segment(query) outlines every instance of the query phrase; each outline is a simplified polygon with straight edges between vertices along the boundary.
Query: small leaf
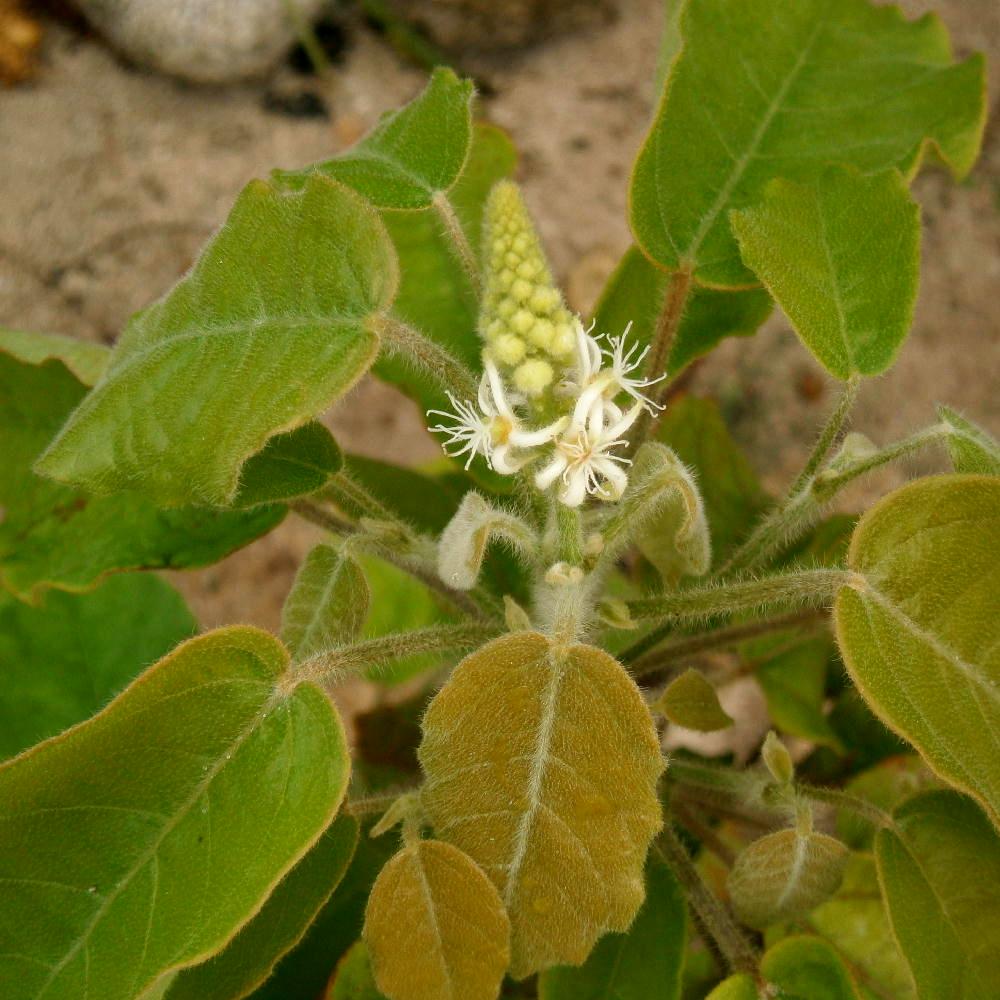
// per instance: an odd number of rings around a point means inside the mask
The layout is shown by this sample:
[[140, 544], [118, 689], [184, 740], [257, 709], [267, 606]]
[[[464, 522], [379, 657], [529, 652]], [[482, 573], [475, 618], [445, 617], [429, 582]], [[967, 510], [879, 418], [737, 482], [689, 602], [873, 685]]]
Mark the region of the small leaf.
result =
[[768, 732], [761, 749], [761, 758], [766, 768], [775, 782], [782, 785], [788, 785], [793, 781], [795, 774], [794, 763], [786, 746], [772, 730]]
[[424, 738], [418, 753], [426, 778], [422, 800], [437, 836], [454, 844], [470, 856], [498, 886], [513, 927], [511, 973], [516, 979], [552, 965], [582, 963], [602, 932], [627, 930], [643, 900], [642, 870], [649, 842], [662, 823], [655, 785], [663, 765], [651, 718], [633, 681], [616, 661], [598, 649], [584, 645], [556, 646], [540, 634], [527, 632], [499, 638], [463, 660], [431, 704], [424, 719]]
[[859, 1000], [859, 996], [847, 970], [835, 951], [824, 941], [812, 936], [788, 937], [767, 951], [761, 963], [761, 973], [765, 979], [780, 989], [778, 995], [786, 1000]]
[[385, 1000], [385, 996], [378, 989], [375, 983], [367, 949], [363, 940], [359, 940], [345, 953], [338, 964], [334, 978], [324, 996], [324, 1000]]
[[0, 761], [93, 715], [142, 670], [196, 632], [197, 624], [178, 592], [156, 576], [129, 574], [109, 578], [98, 589], [86, 594], [47, 593], [41, 606], [31, 607], [0, 592], [0, 673], [4, 693], [0, 701]]
[[853, 375], [878, 375], [890, 367], [911, 326], [919, 278], [920, 236], [919, 209], [900, 174], [893, 170], [867, 177], [846, 168], [829, 168], [809, 185], [777, 180], [768, 185], [761, 202], [731, 215], [731, 225], [739, 243], [744, 263], [760, 278], [785, 312], [801, 340], [831, 374], [845, 381]]
[[111, 352], [105, 345], [70, 337], [52, 334], [28, 333], [0, 328], [0, 351], [29, 365], [38, 366], [49, 360], [60, 361], [83, 385], [92, 386], [98, 381], [106, 366]]
[[945, 406], [938, 406], [938, 415], [941, 421], [950, 427], [950, 433], [946, 441], [955, 472], [1000, 475], [1000, 444], [982, 428]]
[[292, 431], [272, 437], [261, 452], [249, 459], [243, 467], [238, 491], [232, 505], [244, 507], [290, 499], [314, 493], [323, 487], [343, 466], [343, 456], [336, 442], [328, 430], [320, 423], [312, 421]]
[[468, 155], [471, 131], [471, 104], [475, 91], [471, 80], [461, 80], [447, 67], [436, 67], [423, 93], [401, 109], [384, 114], [375, 129], [349, 150], [332, 160], [295, 171], [275, 171], [274, 176], [282, 185], [301, 189], [315, 173], [328, 176], [353, 188], [378, 207], [413, 210], [428, 207], [436, 193], [449, 191], [460, 175]]
[[646, 899], [627, 933], [605, 935], [597, 944], [584, 964], [579, 967], [558, 967], [544, 971], [539, 978], [539, 1000], [680, 1000], [686, 940], [686, 909], [683, 893], [670, 871], [651, 856], [647, 862], [646, 879]]
[[985, 118], [983, 57], [976, 55], [954, 64], [946, 29], [931, 15], [908, 23], [897, 9], [872, 5], [865, 0], [774, 0], [764, 18], [756, 0], [701, 0], [686, 5], [680, 22], [684, 46], [672, 70], [655, 119], [634, 167], [630, 192], [632, 230], [645, 254], [666, 270], [692, 266], [698, 282], [715, 287], [747, 287], [755, 278], [743, 265], [729, 225], [729, 212], [757, 202], [767, 182], [776, 177], [810, 183], [831, 163], [845, 163], [870, 174], [895, 167], [908, 177], [917, 171], [929, 144], [959, 177], [966, 174], [977, 157]]
[[0, 584], [23, 600], [36, 601], [49, 586], [78, 591], [90, 587], [105, 574], [114, 570], [150, 568], [190, 568], [212, 563], [274, 527], [286, 513], [280, 506], [267, 506], [248, 511], [217, 511], [191, 506], [165, 511], [135, 492], [97, 498], [44, 479], [32, 473], [32, 463], [84, 395], [85, 388], [59, 360], [49, 360], [38, 366], [16, 360], [0, 344], [0, 501], [5, 515], [0, 523]]
[[135, 681], [99, 715], [0, 767], [0, 799], [5, 820], [0, 827], [0, 982], [5, 1000], [35, 1000], [41, 996], [129, 1000], [154, 987], [164, 975], [198, 962], [225, 947], [328, 826], [345, 792], [350, 763], [342, 726], [326, 694], [308, 683], [284, 693], [278, 688], [288, 664], [287, 652], [273, 637], [243, 626], [219, 630], [185, 643]]
[[299, 570], [282, 612], [281, 636], [295, 661], [301, 661], [317, 653], [353, 642], [357, 637], [369, 612], [370, 592], [362, 570], [343, 544], [340, 548], [322, 543], [311, 550]]
[[962, 1000], [987, 1000], [995, 995], [1000, 971], [1000, 839], [975, 804], [953, 791], [930, 791], [910, 799], [895, 810], [895, 828], [882, 828], [876, 836], [876, 859], [890, 921], [914, 978], [920, 1000], [935, 1000], [946, 997]]
[[365, 322], [390, 306], [398, 283], [396, 261], [389, 237], [374, 211], [357, 194], [322, 177], [312, 177], [301, 192], [282, 192], [258, 180], [245, 187], [224, 227], [207, 246], [193, 269], [163, 299], [133, 317], [116, 347], [105, 374], [37, 463], [40, 473], [96, 491], [139, 490], [165, 505], [192, 502], [227, 505], [237, 492], [241, 466], [275, 434], [303, 424], [345, 393], [372, 363], [379, 344]]
[[754, 979], [749, 975], [744, 973], [741, 973], [728, 977], [711, 991], [705, 1000], [760, 1000]]
[[701, 673], [694, 668], [690, 668], [670, 683], [653, 707], [677, 725], [704, 732], [709, 732], [728, 728], [735, 721], [722, 709], [715, 689]]
[[766, 835], [751, 843], [738, 857], [729, 877], [728, 887], [735, 911], [742, 922], [751, 927], [762, 928], [779, 921], [803, 915], [833, 895], [840, 884], [849, 855], [847, 848], [837, 840], [816, 832], [805, 834], [789, 829]]
[[204, 963], [180, 972], [165, 995], [168, 1000], [237, 1000], [248, 995], [267, 978], [281, 957], [298, 943], [323, 905], [338, 886], [352, 858], [358, 838], [358, 824], [351, 816], [341, 815], [281, 882], [249, 923], [245, 925], [224, 950]]
[[510, 925], [496, 888], [470, 858], [450, 844], [433, 840], [419, 840], [405, 847], [387, 863], [375, 883], [366, 909], [364, 935], [377, 985], [392, 1000], [495, 1000], [509, 960]]
[[996, 555], [1000, 548], [1000, 478], [952, 474], [922, 479], [896, 490], [864, 515], [855, 530], [848, 557], [854, 580], [839, 591], [835, 606], [836, 636], [848, 671], [866, 701], [883, 721], [917, 748], [937, 774], [980, 800], [996, 825], [1000, 826], [1000, 758], [997, 741], [1000, 721], [1000, 619], [995, 610], [1000, 571]]
[[[770, 295], [761, 288], [725, 293], [696, 286], [691, 293], [669, 354], [666, 369], [669, 374], [675, 375], [696, 359], [708, 353], [724, 339], [731, 336], [745, 337], [754, 334], [767, 318], [773, 306]], [[645, 346], [652, 343], [659, 313], [664, 301], [669, 276], [645, 257], [638, 247], [632, 246], [625, 254], [608, 280], [593, 315], [597, 332], [618, 336], [631, 324], [629, 336]]]

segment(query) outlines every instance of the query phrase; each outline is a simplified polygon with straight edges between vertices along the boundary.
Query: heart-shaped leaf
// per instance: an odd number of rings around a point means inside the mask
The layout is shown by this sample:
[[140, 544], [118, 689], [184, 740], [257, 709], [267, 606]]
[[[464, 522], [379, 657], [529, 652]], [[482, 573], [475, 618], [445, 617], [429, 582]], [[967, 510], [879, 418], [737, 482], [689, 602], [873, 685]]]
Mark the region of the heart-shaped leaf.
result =
[[237, 1000], [248, 995], [265, 980], [281, 957], [298, 943], [321, 908], [338, 886], [352, 858], [358, 838], [358, 823], [351, 816], [341, 815], [277, 887], [254, 917], [221, 952], [200, 965], [180, 971], [165, 994], [167, 1000]]
[[647, 863], [645, 901], [627, 933], [606, 935], [598, 943], [585, 963], [579, 967], [561, 967], [547, 970], [539, 976], [539, 1000], [677, 1000], [681, 996], [682, 976], [687, 934], [687, 920], [684, 896], [677, 882], [668, 869], [651, 855]]
[[987, 476], [953, 475], [924, 478], [895, 491], [864, 515], [854, 532], [847, 561], [854, 578], [836, 597], [835, 616], [838, 643], [851, 678], [873, 710], [890, 727], [914, 745], [938, 774], [979, 800], [1000, 827], [1000, 622], [995, 601], [1000, 574], [1000, 478]]
[[733, 212], [730, 219], [744, 262], [775, 297], [805, 345], [832, 375], [845, 381], [853, 375], [877, 376], [890, 367], [911, 326], [919, 279], [920, 247], [919, 205], [912, 199], [903, 178], [895, 169], [866, 177], [854, 170], [830, 168], [806, 185], [777, 179], [766, 187], [763, 200], [747, 209]]
[[946, 997], [962, 1000], [987, 1000], [995, 995], [1000, 971], [1000, 839], [976, 805], [951, 790], [926, 792], [905, 802], [894, 812], [895, 826], [879, 830], [875, 843], [879, 875], [892, 928], [913, 975], [920, 1000], [935, 1000]]
[[313, 548], [300, 568], [282, 612], [281, 637], [297, 662], [325, 650], [352, 642], [357, 636], [368, 614], [370, 601], [370, 591], [364, 575], [357, 563], [345, 549], [323, 543]]
[[[666, 370], [673, 376], [697, 358], [707, 354], [727, 336], [752, 336], [768, 317], [773, 305], [770, 295], [762, 289], [751, 289], [733, 292], [722, 292], [696, 286], [692, 291], [669, 353]], [[625, 254], [608, 280], [594, 313], [595, 331], [617, 337], [631, 324], [629, 336], [645, 346], [654, 340], [658, 315], [663, 305], [669, 276], [649, 260], [638, 247], [632, 246]]]
[[994, 475], [1000, 475], [1000, 444], [982, 428], [963, 417], [949, 407], [939, 406], [938, 411], [939, 419], [951, 429], [946, 441], [955, 472], [963, 473], [974, 473]]
[[471, 80], [461, 80], [447, 67], [437, 67], [424, 91], [401, 109], [384, 115], [374, 130], [337, 158], [296, 171], [274, 171], [275, 179], [287, 187], [301, 187], [316, 173], [326, 175], [352, 187], [378, 207], [414, 210], [428, 207], [438, 192], [448, 192], [461, 173], [468, 155], [472, 129], [471, 110], [474, 88]]
[[681, 22], [683, 49], [674, 64], [653, 125], [636, 162], [631, 184], [631, 226], [639, 244], [652, 261], [669, 270], [689, 266], [700, 283], [723, 288], [753, 285], [754, 277], [741, 261], [729, 224], [729, 212], [757, 202], [767, 182], [779, 176], [802, 182], [814, 179], [828, 163], [847, 163], [869, 174], [894, 167], [909, 176], [917, 170], [930, 144], [960, 177], [970, 169], [978, 153], [985, 117], [983, 60], [979, 55], [954, 63], [946, 30], [934, 16], [908, 23], [896, 8], [873, 5], [865, 0], [772, 0], [763, 16], [758, 0], [696, 0], [686, 5]]
[[128, 1000], [154, 988], [167, 973], [200, 962], [221, 949], [258, 910], [283, 877], [313, 845], [334, 816], [347, 786], [349, 760], [343, 728], [327, 696], [312, 684], [283, 689], [288, 653], [273, 637], [251, 627], [231, 627], [188, 641], [140, 677], [99, 715], [5, 764], [0, 770], [0, 991], [7, 1000]]
[[[5, 512], [0, 527], [0, 584], [24, 600], [37, 600], [47, 587], [84, 590], [108, 572], [124, 569], [153, 568], [187, 568], [210, 564], [273, 528], [285, 514], [285, 508], [265, 505], [250, 511], [220, 511], [190, 506], [164, 511], [147, 498], [132, 492], [99, 498], [42, 478], [32, 473], [31, 465], [85, 394], [85, 388], [60, 360], [48, 360], [38, 366], [16, 360], [0, 342], [0, 504]], [[30, 350], [35, 354], [47, 352], [48, 347]]]
[[690, 668], [670, 683], [653, 707], [661, 712], [674, 724], [699, 731], [710, 732], [728, 728], [735, 721], [723, 710], [714, 687], [697, 669]]
[[643, 865], [650, 840], [662, 824], [655, 786], [663, 765], [651, 718], [636, 686], [618, 662], [600, 650], [586, 645], [558, 646], [540, 634], [527, 632], [502, 637], [464, 659], [432, 702], [424, 719], [424, 738], [418, 753], [427, 780], [421, 797], [438, 837], [456, 845], [472, 858], [497, 885], [513, 926], [511, 974], [518, 979], [551, 965], [583, 962], [601, 933], [627, 930], [643, 900]]
[[152, 575], [127, 574], [111, 577], [92, 592], [76, 595], [51, 590], [39, 607], [32, 607], [0, 592], [0, 675], [4, 691], [0, 703], [0, 761], [93, 715], [145, 668], [195, 633], [198, 626], [180, 595], [166, 582]]
[[777, 995], [785, 1000], [861, 1000], [844, 964], [830, 945], [816, 937], [804, 935], [786, 938], [768, 950], [762, 961], [760, 970], [764, 979], [780, 989]]
[[495, 1000], [509, 960], [510, 923], [496, 888], [468, 856], [447, 842], [418, 839], [405, 847], [386, 864], [372, 890], [365, 916], [364, 936], [377, 986], [393, 1000]]
[[398, 270], [390, 239], [375, 211], [351, 189], [316, 175], [298, 192], [282, 192], [258, 180], [245, 188], [224, 227], [208, 245], [192, 270], [168, 295], [133, 318], [115, 349], [105, 374], [37, 463], [40, 473], [99, 492], [138, 489], [164, 505], [192, 502], [226, 505], [236, 495], [242, 465], [263, 448], [270, 437], [304, 423], [346, 392], [373, 361], [379, 341], [366, 322], [389, 307], [395, 294]]

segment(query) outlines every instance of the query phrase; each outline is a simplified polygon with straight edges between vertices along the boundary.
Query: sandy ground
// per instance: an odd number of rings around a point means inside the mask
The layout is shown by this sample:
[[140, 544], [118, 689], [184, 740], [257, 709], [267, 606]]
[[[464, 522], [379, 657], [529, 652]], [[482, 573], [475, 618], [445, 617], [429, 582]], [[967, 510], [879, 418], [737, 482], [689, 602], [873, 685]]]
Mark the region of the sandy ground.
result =
[[[359, 24], [327, 95], [330, 119], [293, 117], [266, 109], [268, 92], [302, 86], [286, 67], [269, 80], [225, 88], [193, 88], [127, 66], [96, 40], [48, 23], [40, 71], [34, 81], [0, 94], [0, 324], [112, 341], [130, 314], [169, 287], [226, 214], [243, 183], [275, 166], [295, 166], [331, 155], [420, 88], [423, 77]], [[629, 239], [624, 213], [628, 171], [649, 119], [660, 16], [660, 0], [622, 0], [620, 18], [607, 28], [574, 34], [481, 69], [496, 94], [483, 102], [483, 113], [512, 133], [523, 154], [520, 178], [574, 306], [586, 311]], [[864, 388], [854, 425], [882, 443], [933, 419], [933, 403], [945, 400], [996, 432], [1000, 430], [997, 372], [1000, 317], [996, 304], [1000, 264], [1000, 131], [994, 114], [982, 159], [971, 177], [959, 187], [938, 171], [928, 171], [915, 184], [925, 223], [923, 281], [915, 328], [892, 373]], [[796, 469], [835, 391], [778, 316], [754, 340], [729, 342], [699, 369], [693, 388], [719, 398], [735, 433], [770, 487], [778, 490]], [[213, 568], [184, 575], [180, 583], [205, 626], [245, 620], [274, 629], [294, 568], [317, 535], [307, 526], [289, 520], [280, 530]], [[329, 417], [342, 443], [354, 450], [398, 461], [418, 461], [437, 454], [412, 405], [372, 381]], [[942, 0], [935, 4], [952, 33], [958, 55], [980, 48], [1000, 68], [1000, 5], [993, 0]], [[848, 502], [862, 504], [907, 474], [900, 468], [860, 485]], [[938, 459], [924, 455], [908, 471], [933, 469]], [[1000, 71], [994, 69], [990, 100], [996, 109]], [[910, 14], [932, 6], [916, 0], [903, 4]]]

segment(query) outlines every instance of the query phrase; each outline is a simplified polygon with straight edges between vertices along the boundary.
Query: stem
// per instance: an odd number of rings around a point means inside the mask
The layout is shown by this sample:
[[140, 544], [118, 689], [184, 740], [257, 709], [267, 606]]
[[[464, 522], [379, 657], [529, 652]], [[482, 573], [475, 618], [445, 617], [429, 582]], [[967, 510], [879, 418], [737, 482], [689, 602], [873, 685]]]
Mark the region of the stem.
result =
[[307, 499], [293, 500], [289, 505], [289, 509], [304, 519], [323, 528], [332, 533], [345, 536], [356, 534], [359, 530], [358, 526], [337, 515], [313, 500]]
[[344, 472], [339, 472], [323, 488], [320, 495], [331, 500], [342, 507], [354, 508], [359, 512], [357, 516], [365, 516], [373, 519], [386, 521], [406, 528], [407, 532], [412, 533], [411, 529], [395, 514], [365, 488]]
[[450, 353], [412, 327], [389, 315], [375, 314], [367, 320], [368, 327], [378, 335], [388, 349], [403, 355], [428, 375], [435, 379], [446, 390], [450, 390], [460, 399], [475, 400], [478, 392], [478, 383], [471, 371]]
[[714, 615], [763, 607], [773, 604], [785, 604], [806, 607], [820, 607], [829, 602], [838, 588], [846, 584], [851, 578], [849, 571], [838, 569], [810, 569], [794, 572], [783, 573], [760, 579], [697, 587], [652, 598], [629, 602], [628, 606], [633, 618], [637, 620], [649, 618], [679, 621], [703, 619]]
[[699, 840], [701, 844], [724, 862], [730, 869], [736, 861], [736, 853], [723, 842], [701, 814], [699, 809], [691, 803], [685, 803], [680, 799], [671, 799], [671, 809], [680, 824]]
[[804, 467], [788, 492], [788, 498], [792, 497], [810, 484], [815, 474], [824, 461], [837, 438], [843, 429], [857, 396], [860, 385], [860, 377], [855, 375], [847, 382], [814, 447], [808, 458]]
[[894, 827], [894, 821], [891, 815], [874, 804], [860, 797], [838, 789], [821, 787], [797, 782], [796, 789], [809, 799], [830, 804], [848, 810], [876, 827]]
[[350, 800], [344, 804], [344, 811], [356, 817], [360, 817], [384, 813], [404, 792], [391, 792]]
[[731, 970], [748, 973], [758, 978], [759, 956], [728, 911], [709, 889], [668, 821], [660, 835], [654, 843], [654, 848], [674, 874], [685, 890], [688, 902]]
[[[662, 307], [657, 322], [644, 373], [646, 377], [653, 378], [666, 373], [670, 354], [676, 338], [693, 284], [693, 270], [689, 267], [683, 267], [671, 273]], [[648, 411], [644, 409], [631, 436], [632, 452], [655, 430], [655, 422]], [[666, 376], [655, 388], [649, 397], [655, 405], [661, 407], [669, 390], [670, 378]]]
[[499, 630], [492, 624], [465, 623], [456, 625], [438, 625], [412, 631], [387, 635], [315, 654], [296, 666], [288, 675], [284, 686], [289, 690], [304, 682], [319, 682], [336, 683], [372, 666], [390, 663], [417, 653], [457, 651], [474, 647], [496, 635]]
[[330, 68], [330, 63], [313, 27], [312, 23], [304, 16], [295, 0], [284, 0], [284, 7], [297, 39], [304, 49], [317, 76], [322, 77], [328, 75]]
[[736, 624], [714, 630], [679, 637], [656, 647], [649, 652], [637, 651], [645, 639], [624, 651], [619, 658], [622, 662], [631, 663], [630, 671], [636, 678], [657, 672], [682, 657], [704, 651], [730, 647], [744, 640], [786, 629], [806, 627], [823, 621], [827, 617], [824, 609], [805, 609], [766, 619]]
[[481, 277], [475, 253], [457, 216], [453, 206], [445, 193], [438, 190], [433, 196], [432, 203], [450, 239], [450, 244], [474, 291], [478, 298], [481, 288]]
[[557, 559], [572, 566], [581, 566], [583, 562], [581, 524], [580, 514], [578, 510], [566, 506], [557, 500], [553, 500], [557, 537]]

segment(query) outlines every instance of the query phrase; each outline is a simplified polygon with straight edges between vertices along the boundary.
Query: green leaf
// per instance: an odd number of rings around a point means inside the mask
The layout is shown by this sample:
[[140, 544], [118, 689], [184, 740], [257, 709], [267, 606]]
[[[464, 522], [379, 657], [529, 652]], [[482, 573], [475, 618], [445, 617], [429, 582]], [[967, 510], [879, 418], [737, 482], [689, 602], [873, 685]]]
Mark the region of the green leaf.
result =
[[820, 939], [810, 936], [788, 937], [767, 951], [761, 963], [761, 972], [765, 979], [781, 989], [778, 996], [788, 1000], [860, 1000], [846, 968], [834, 950]]
[[386, 1000], [385, 996], [378, 990], [373, 977], [368, 952], [363, 940], [359, 940], [345, 953], [338, 965], [335, 975], [323, 1000]]
[[935, 16], [908, 22], [896, 8], [875, 6], [863, 0], [774, 0], [764, 12], [757, 0], [696, 0], [686, 5], [680, 25], [685, 45], [671, 73], [653, 125], [636, 162], [631, 183], [631, 224], [638, 243], [651, 259], [668, 270], [691, 266], [699, 283], [721, 288], [753, 285], [754, 277], [741, 261], [729, 224], [729, 212], [757, 202], [767, 182], [777, 176], [804, 183], [814, 179], [828, 163], [844, 163], [872, 173], [894, 167], [909, 177], [916, 172], [930, 143], [958, 177], [968, 172], [978, 153], [985, 117], [983, 59], [978, 55], [954, 64], [946, 30]]
[[768, 501], [750, 464], [731, 438], [716, 404], [711, 400], [685, 396], [674, 401], [662, 416], [657, 438], [673, 449], [684, 463], [696, 471], [712, 537], [712, 550], [715, 564], [721, 563], [746, 533], [756, 515], [764, 509]]
[[267, 978], [280, 958], [298, 943], [320, 910], [338, 886], [352, 858], [358, 839], [358, 821], [347, 815], [341, 815], [279, 884], [250, 922], [246, 924], [224, 950], [204, 963], [180, 972], [166, 994], [167, 1000], [237, 1000], [248, 995]]
[[832, 375], [845, 381], [853, 375], [879, 375], [891, 366], [911, 326], [919, 279], [920, 253], [920, 211], [897, 170], [864, 176], [852, 169], [832, 167], [808, 184], [775, 179], [764, 189], [763, 200], [742, 211], [733, 211], [730, 220], [744, 261], [776, 299], [804, 344]]
[[289, 656], [279, 642], [257, 629], [240, 625], [188, 641], [140, 677], [99, 715], [0, 767], [0, 941], [0, 992], [7, 1000], [99, 997], [103, 1000], [127, 1000], [154, 986], [163, 975], [204, 960], [228, 943], [329, 825], [342, 799], [350, 768], [343, 728], [326, 694], [311, 684], [282, 689]]
[[721, 707], [715, 689], [697, 669], [690, 668], [671, 682], [657, 701], [652, 707], [660, 712], [673, 723], [691, 729], [708, 732], [729, 728], [734, 721]]
[[963, 417], [949, 407], [938, 406], [938, 418], [949, 427], [950, 433], [946, 441], [955, 472], [1000, 475], [1000, 444], [982, 428]]
[[931, 791], [908, 800], [895, 811], [895, 828], [882, 828], [875, 838], [879, 876], [892, 926], [914, 978], [920, 1000], [988, 1000], [996, 995], [1000, 968], [1000, 839], [975, 804], [952, 791]]
[[679, 1000], [686, 942], [686, 909], [683, 893], [670, 871], [651, 854], [646, 866], [646, 899], [631, 927], [625, 934], [608, 934], [600, 940], [584, 964], [579, 967], [559, 967], [547, 970], [540, 975], [538, 988], [539, 1000]]
[[450, 190], [461, 173], [469, 151], [471, 132], [471, 105], [474, 94], [473, 81], [460, 79], [447, 67], [437, 67], [424, 91], [402, 109], [384, 114], [374, 130], [337, 158], [298, 171], [274, 171], [274, 178], [286, 187], [301, 188], [315, 173], [325, 175], [353, 188], [380, 208], [416, 210], [429, 206], [436, 194]]
[[[392, 313], [444, 348], [474, 371], [480, 370], [482, 342], [477, 332], [478, 302], [453, 247], [436, 211], [408, 212], [386, 210], [382, 214], [400, 259], [401, 282]], [[471, 151], [465, 169], [449, 197], [472, 249], [478, 253], [485, 200], [494, 183], [512, 174], [517, 160], [516, 152], [507, 134], [493, 126], [480, 123], [475, 126]], [[438, 382], [403, 359], [383, 356], [375, 366], [376, 374], [418, 400], [425, 409], [450, 406]]]
[[995, 603], [1000, 574], [996, 553], [1000, 550], [1000, 481], [997, 477], [952, 475], [924, 478], [896, 490], [864, 515], [855, 531], [847, 560], [854, 579], [838, 593], [834, 612], [839, 647], [853, 681], [879, 718], [917, 748], [937, 774], [980, 800], [996, 825], [1000, 824], [1000, 622]]
[[86, 595], [49, 592], [40, 606], [34, 608], [0, 592], [0, 673], [4, 692], [0, 702], [0, 761], [93, 715], [142, 670], [196, 632], [198, 626], [180, 595], [167, 583], [154, 576], [128, 574], [111, 578]]
[[[727, 293], [695, 286], [691, 293], [667, 360], [667, 372], [673, 376], [697, 358], [709, 353], [720, 341], [731, 336], [749, 336], [755, 333], [771, 312], [771, 296], [761, 288]], [[620, 334], [631, 324], [630, 335], [643, 345], [651, 344], [654, 337], [658, 315], [664, 301], [669, 276], [647, 259], [638, 247], [631, 246], [607, 282], [595, 310], [594, 319], [597, 331], [615, 336]]]
[[61, 335], [32, 333], [4, 329], [0, 329], [0, 351], [18, 360], [37, 367], [50, 359], [60, 361], [83, 385], [92, 386], [98, 381], [106, 366], [110, 355], [110, 350], [104, 345]]
[[706, 1000], [759, 1000], [759, 995], [753, 978], [747, 974], [742, 973], [728, 977], [711, 991]]
[[497, 885], [512, 923], [511, 975], [518, 979], [552, 965], [583, 963], [598, 937], [606, 931], [626, 931], [643, 900], [642, 870], [649, 843], [662, 821], [656, 786], [663, 764], [651, 717], [633, 681], [616, 661], [599, 649], [584, 645], [557, 646], [539, 633], [525, 632], [500, 637], [464, 659], [435, 697], [424, 718], [424, 737], [418, 753], [426, 778], [420, 798], [437, 836], [454, 844], [471, 857]]
[[343, 454], [330, 432], [321, 423], [311, 421], [291, 431], [271, 437], [262, 451], [250, 458], [243, 467], [238, 492], [233, 502], [234, 506], [241, 507], [292, 499], [318, 492], [343, 466]]
[[294, 661], [300, 661], [328, 649], [354, 642], [369, 611], [370, 593], [363, 571], [344, 546], [339, 547], [322, 543], [311, 550], [299, 570], [282, 612], [281, 637], [291, 653]]
[[376, 213], [354, 191], [319, 176], [310, 178], [301, 192], [282, 192], [261, 181], [251, 182], [240, 196], [226, 224], [205, 249], [192, 270], [165, 297], [134, 317], [117, 345], [106, 372], [38, 462], [40, 473], [100, 492], [136, 489], [165, 505], [192, 502], [226, 505], [236, 495], [242, 465], [274, 436], [306, 422], [346, 392], [374, 360], [379, 341], [366, 323], [390, 306], [397, 286], [397, 266], [390, 240]]
[[44, 479], [31, 472], [32, 463], [86, 392], [83, 386], [61, 362], [53, 359], [38, 366], [17, 361], [0, 347], [0, 503], [5, 513], [0, 525], [0, 584], [23, 599], [35, 601], [48, 586], [83, 591], [109, 572], [122, 569], [189, 568], [210, 564], [273, 528], [284, 516], [285, 508], [270, 505], [249, 511], [225, 512], [190, 506], [166, 511], [134, 492], [98, 498]]

